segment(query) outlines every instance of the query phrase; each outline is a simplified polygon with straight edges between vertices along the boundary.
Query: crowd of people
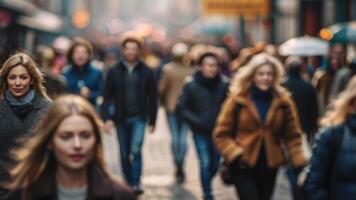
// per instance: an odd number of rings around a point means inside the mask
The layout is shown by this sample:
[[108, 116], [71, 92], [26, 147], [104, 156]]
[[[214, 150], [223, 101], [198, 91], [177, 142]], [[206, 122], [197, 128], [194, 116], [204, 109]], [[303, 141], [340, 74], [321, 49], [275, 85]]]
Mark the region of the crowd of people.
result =
[[[200, 177], [204, 200], [214, 200], [212, 181], [224, 161], [239, 200], [269, 200], [275, 186], [277, 171], [282, 165], [290, 168], [289, 179], [296, 189], [293, 194], [295, 199], [352, 199], [356, 194], [356, 177], [351, 175], [356, 166], [356, 160], [353, 156], [356, 142], [356, 59], [346, 60], [345, 46], [338, 44], [331, 45], [328, 57], [318, 62], [306, 62], [305, 58], [293, 56], [280, 57], [274, 45], [259, 44], [242, 49], [237, 56], [229, 55], [228, 49], [211, 45], [178, 43], [172, 45], [169, 59], [161, 57], [160, 67], [152, 67], [149, 62], [157, 63], [157, 59], [142, 59], [142, 53], [145, 48], [145, 40], [131, 31], [122, 35], [119, 48], [121, 56], [109, 51], [103, 65], [94, 59], [94, 49], [88, 40], [76, 37], [67, 51], [66, 64], [57, 64], [63, 61], [64, 55], [58, 56], [52, 48], [44, 48], [34, 57], [22, 51], [9, 56], [0, 69], [0, 199], [135, 199], [144, 192], [141, 182], [142, 166], [142, 149], [146, 126], [151, 134], [155, 132], [158, 106], [164, 107], [171, 136], [171, 149], [174, 160], [176, 183], [183, 184], [186, 178], [184, 167], [188, 134], [191, 129], [200, 167]], [[120, 159], [125, 183], [121, 182], [107, 171], [103, 157], [102, 133], [111, 131], [116, 128], [120, 150]], [[315, 145], [311, 157], [306, 146]], [[302, 173], [306, 175], [305, 179], [296, 183]]]

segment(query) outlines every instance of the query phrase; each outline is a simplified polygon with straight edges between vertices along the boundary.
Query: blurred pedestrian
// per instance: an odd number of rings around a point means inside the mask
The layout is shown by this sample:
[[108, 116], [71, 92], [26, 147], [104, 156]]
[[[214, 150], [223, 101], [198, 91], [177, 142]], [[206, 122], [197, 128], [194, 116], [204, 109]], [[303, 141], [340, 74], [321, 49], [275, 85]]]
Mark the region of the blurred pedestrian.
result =
[[[16, 53], [8, 58], [4, 63], [0, 71], [0, 182], [7, 180], [7, 174], [5, 168], [5, 166], [12, 163], [12, 160], [9, 155], [10, 150], [18, 147], [17, 139], [26, 135], [30, 132], [40, 118], [45, 110], [50, 105], [50, 100], [43, 85], [44, 79], [34, 60], [27, 53]], [[0, 200], [4, 191], [0, 189]]]
[[299, 116], [299, 120], [300, 120], [303, 131], [307, 134], [308, 141], [311, 142], [317, 130], [317, 122], [319, 114], [318, 109], [318, 102], [316, 92], [313, 86], [302, 78], [301, 73], [302, 65], [302, 61], [300, 57], [291, 56], [286, 59], [285, 66], [287, 70], [287, 78], [283, 85], [289, 90], [296, 105]]
[[66, 84], [67, 86], [66, 80], [62, 75], [58, 74], [54, 74], [52, 68], [53, 70], [54, 65], [55, 53], [53, 49], [48, 47], [42, 47], [39, 51], [39, 59], [41, 72], [43, 73], [45, 81], [44, 84], [45, 87], [48, 95], [51, 99], [54, 99], [60, 95], [65, 93], [66, 91]]
[[[105, 84], [104, 95], [104, 100], [102, 108], [102, 116], [105, 122], [105, 127], [108, 132], [115, 122], [120, 146], [121, 162], [126, 181], [132, 186], [134, 193], [138, 195], [144, 193], [140, 185], [140, 181], [142, 166], [141, 150], [144, 138], [145, 125], [148, 120], [149, 128], [149, 132], [153, 133], [155, 129], [155, 125], [157, 112], [157, 86], [153, 71], [147, 67], [145, 63], [140, 58], [140, 51], [143, 46], [143, 39], [132, 33], [127, 33], [123, 35], [121, 46], [122, 48], [123, 57], [116, 65], [109, 70]], [[115, 112], [113, 117], [111, 114], [111, 105], [114, 105]]]
[[356, 193], [356, 175], [354, 174], [356, 169], [356, 156], [355, 158], [356, 147], [356, 77], [353, 77], [344, 92], [341, 93], [336, 100], [331, 103], [329, 109], [321, 120], [321, 125], [323, 129], [320, 134], [316, 146], [313, 151], [313, 155], [311, 159], [310, 168], [305, 181], [304, 186], [306, 198], [308, 200], [322, 200], [326, 199], [333, 200], [340, 200], [338, 199], [348, 200], [355, 199]]
[[184, 160], [187, 149], [187, 136], [189, 129], [188, 125], [176, 114], [176, 106], [183, 87], [185, 82], [185, 78], [193, 73], [193, 68], [188, 65], [185, 61], [186, 55], [188, 52], [188, 46], [183, 43], [176, 43], [172, 48], [172, 54], [173, 60], [164, 66], [159, 83], [159, 94], [166, 111], [167, 119], [170, 130], [172, 136], [171, 145], [172, 150], [176, 169], [176, 179], [178, 183], [182, 183], [185, 178], [185, 174], [183, 168]]
[[321, 66], [314, 74], [312, 81], [313, 86], [315, 87], [317, 92], [319, 103], [319, 108], [320, 112], [323, 112], [325, 108], [331, 99], [332, 95], [332, 88], [335, 87], [335, 75], [338, 71], [339, 69], [343, 68], [345, 64], [346, 52], [345, 47], [341, 44], [334, 44], [334, 45], [330, 47], [329, 56], [324, 66]]
[[[285, 164], [289, 159], [297, 173], [307, 164], [307, 158], [302, 146], [302, 133], [295, 105], [290, 97], [288, 92], [281, 86], [283, 71], [283, 67], [279, 61], [273, 57], [264, 53], [254, 56], [252, 59], [245, 67], [241, 68], [232, 81], [230, 93], [223, 105], [217, 121], [213, 136], [215, 144], [225, 159], [230, 165], [230, 172], [240, 200], [270, 200], [273, 191], [278, 167]], [[289, 158], [287, 158], [285, 150], [289, 152]]]
[[198, 59], [198, 71], [192, 76], [191, 80], [184, 85], [183, 92], [179, 99], [177, 110], [179, 114], [189, 125], [193, 133], [193, 137], [200, 164], [200, 175], [203, 192], [205, 200], [209, 200], [213, 199], [211, 184], [212, 180], [218, 169], [220, 161], [220, 156], [214, 145], [211, 137], [215, 122], [221, 106], [226, 97], [228, 82], [226, 78], [221, 76], [218, 55], [212, 52], [204, 52]]
[[96, 105], [97, 97], [101, 96], [103, 84], [103, 76], [102, 72], [90, 64], [93, 54], [93, 49], [91, 44], [86, 40], [82, 38], [75, 38], [71, 46], [68, 51], [68, 58], [69, 65], [64, 69], [62, 73], [66, 79], [67, 83], [67, 91], [70, 93], [77, 94], [85, 98], [90, 101], [94, 105]]
[[19, 162], [10, 168], [11, 179], [7, 185], [11, 190], [19, 190], [13, 198], [26, 200], [39, 199], [101, 199], [124, 200], [133, 200], [135, 198], [130, 189], [114, 179], [106, 172], [104, 164], [103, 155], [102, 136], [100, 132], [99, 121], [94, 108], [86, 100], [81, 97], [73, 95], [66, 95], [58, 98], [50, 108], [46, 116], [34, 131], [33, 137], [23, 143], [23, 147], [13, 151], [13, 157]]
[[334, 83], [331, 89], [331, 98], [336, 98], [339, 93], [343, 91], [346, 87], [352, 76], [356, 74], [356, 58], [355, 58], [352, 60], [347, 65], [336, 72], [334, 80]]

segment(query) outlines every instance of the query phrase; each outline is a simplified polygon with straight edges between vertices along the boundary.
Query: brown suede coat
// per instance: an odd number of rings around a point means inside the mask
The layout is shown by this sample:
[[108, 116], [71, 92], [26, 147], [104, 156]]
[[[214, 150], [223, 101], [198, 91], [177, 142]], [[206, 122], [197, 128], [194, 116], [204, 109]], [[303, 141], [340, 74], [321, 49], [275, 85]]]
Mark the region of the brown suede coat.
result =
[[[302, 132], [295, 105], [288, 94], [275, 94], [264, 123], [262, 123], [254, 103], [249, 99], [249, 95], [233, 97], [231, 95], [227, 98], [222, 107], [214, 130], [213, 138], [217, 148], [227, 162], [232, 162], [239, 157], [251, 167], [256, 165], [259, 155], [262, 142], [264, 142], [267, 161], [267, 165], [271, 168], [276, 168], [281, 165], [285, 164], [287, 160], [281, 144], [284, 143], [288, 150], [292, 163], [296, 167], [307, 164], [307, 155], [302, 146]], [[233, 122], [234, 108], [239, 103], [241, 107], [238, 114], [237, 122]], [[237, 133], [232, 133], [233, 123], [237, 123], [236, 127]]]

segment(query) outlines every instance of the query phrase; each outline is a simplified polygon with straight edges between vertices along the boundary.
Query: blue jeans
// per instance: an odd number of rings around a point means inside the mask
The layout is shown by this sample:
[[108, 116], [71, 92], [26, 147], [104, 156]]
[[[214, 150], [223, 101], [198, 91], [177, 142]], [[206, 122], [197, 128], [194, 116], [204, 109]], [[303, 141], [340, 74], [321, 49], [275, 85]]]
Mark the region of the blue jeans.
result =
[[171, 141], [171, 146], [174, 158], [175, 163], [177, 167], [181, 167], [183, 165], [185, 156], [187, 149], [187, 136], [189, 129], [189, 127], [187, 123], [180, 119], [179, 118], [178, 116], [173, 113], [167, 113], [167, 118], [172, 138]]
[[220, 159], [220, 155], [216, 149], [212, 140], [212, 138], [199, 133], [194, 133], [193, 136], [197, 153], [199, 158], [200, 166], [200, 176], [205, 200], [209, 200], [213, 199], [213, 197], [211, 187], [211, 183], [214, 176], [217, 172], [219, 167]]
[[130, 185], [135, 186], [139, 186], [142, 168], [141, 150], [144, 138], [145, 126], [145, 122], [142, 118], [138, 117], [127, 117], [125, 121], [117, 125], [117, 130], [118, 138], [120, 146], [120, 150], [121, 162], [124, 175], [126, 180]]

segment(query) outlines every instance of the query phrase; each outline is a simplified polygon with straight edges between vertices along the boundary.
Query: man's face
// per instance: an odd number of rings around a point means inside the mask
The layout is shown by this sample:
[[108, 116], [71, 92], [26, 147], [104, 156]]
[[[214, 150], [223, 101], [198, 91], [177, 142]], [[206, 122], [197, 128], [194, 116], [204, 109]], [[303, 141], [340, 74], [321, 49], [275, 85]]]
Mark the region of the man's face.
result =
[[135, 42], [131, 41], [127, 41], [129, 42], [126, 42], [123, 48], [123, 55], [125, 59], [126, 60], [131, 63], [131, 62], [135, 62], [138, 58], [139, 54], [139, 45]]
[[330, 59], [332, 62], [332, 66], [334, 69], [338, 69], [339, 68], [345, 64], [345, 50], [343, 46], [339, 44], [335, 44], [337, 45], [332, 46], [330, 50]]

